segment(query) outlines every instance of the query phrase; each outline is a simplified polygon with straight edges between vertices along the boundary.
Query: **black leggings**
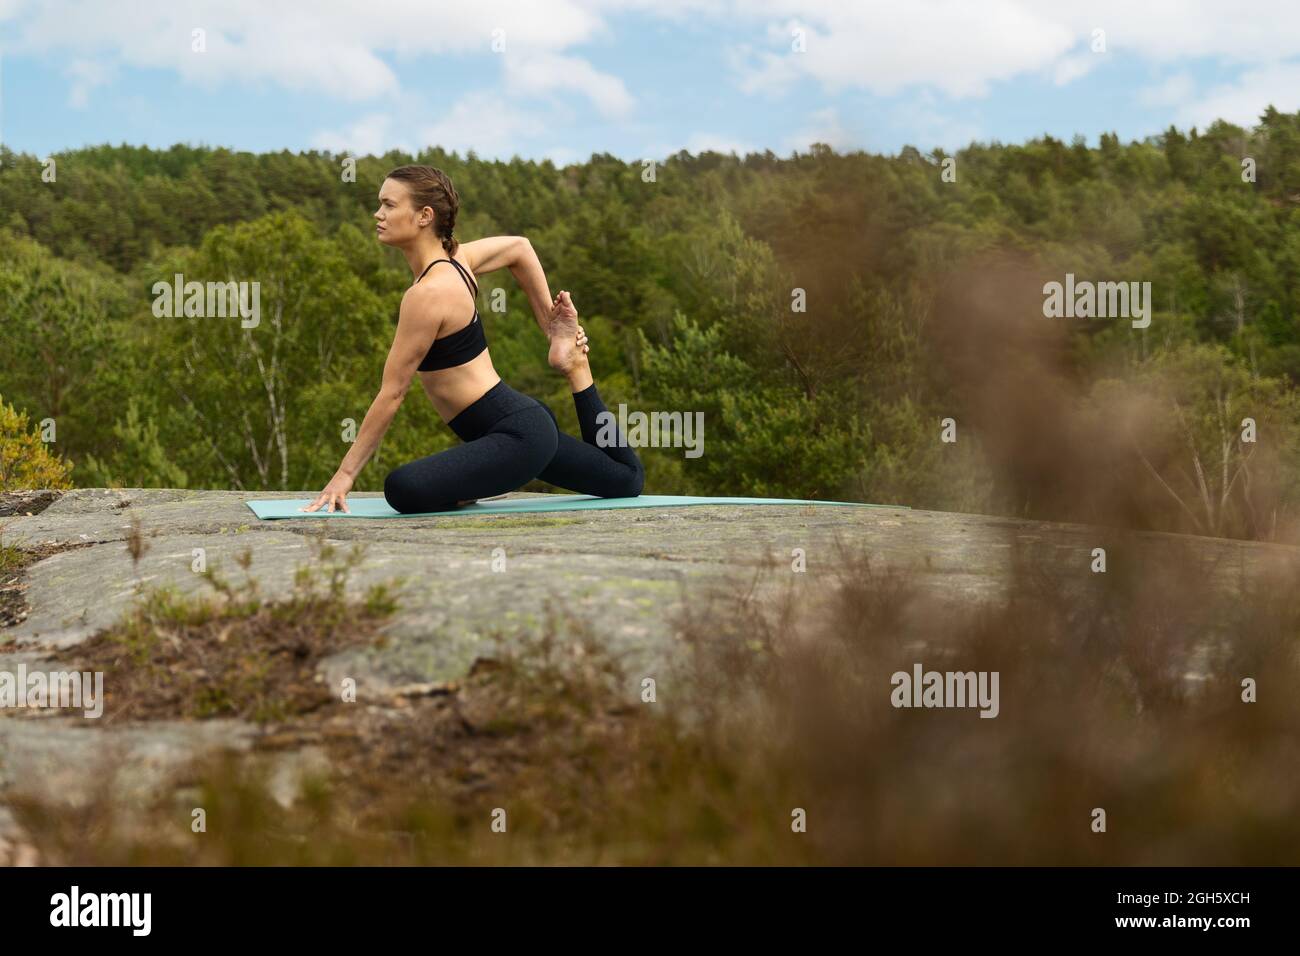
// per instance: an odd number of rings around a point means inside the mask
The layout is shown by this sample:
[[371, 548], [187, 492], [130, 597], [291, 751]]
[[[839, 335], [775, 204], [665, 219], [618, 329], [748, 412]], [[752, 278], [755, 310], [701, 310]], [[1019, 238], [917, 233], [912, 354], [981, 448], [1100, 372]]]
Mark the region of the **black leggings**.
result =
[[547, 406], [500, 381], [447, 424], [465, 443], [395, 468], [385, 479], [384, 496], [389, 505], [401, 514], [454, 510], [460, 501], [494, 496], [517, 489], [535, 477], [574, 492], [602, 497], [637, 497], [644, 486], [644, 469], [633, 448], [622, 443], [623, 436], [613, 430], [617, 442], [606, 447], [597, 445], [598, 415], [606, 411], [594, 384], [573, 395], [583, 440], [559, 432], [555, 415]]

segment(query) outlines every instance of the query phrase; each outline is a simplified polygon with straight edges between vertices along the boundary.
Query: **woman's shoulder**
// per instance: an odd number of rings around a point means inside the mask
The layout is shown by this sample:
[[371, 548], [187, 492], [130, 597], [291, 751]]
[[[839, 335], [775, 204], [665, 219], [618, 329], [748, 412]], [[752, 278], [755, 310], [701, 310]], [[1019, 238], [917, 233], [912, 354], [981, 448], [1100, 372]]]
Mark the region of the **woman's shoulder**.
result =
[[[433, 316], [441, 319], [445, 314], [455, 311], [458, 305], [463, 306], [465, 294], [465, 285], [451, 266], [443, 265], [430, 271], [422, 281], [409, 287], [403, 294], [398, 314], [415, 314]], [[440, 267], [445, 273], [433, 278]]]
[[421, 308], [436, 304], [440, 300], [446, 297], [448, 290], [444, 283], [432, 278], [432, 273], [419, 283], [411, 286], [402, 294], [401, 309]]

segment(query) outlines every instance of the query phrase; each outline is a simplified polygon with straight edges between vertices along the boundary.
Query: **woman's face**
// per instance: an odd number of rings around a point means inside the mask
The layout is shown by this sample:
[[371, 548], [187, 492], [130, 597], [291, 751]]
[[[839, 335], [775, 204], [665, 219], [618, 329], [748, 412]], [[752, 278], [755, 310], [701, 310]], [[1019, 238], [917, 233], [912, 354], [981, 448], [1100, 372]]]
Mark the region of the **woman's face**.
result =
[[426, 207], [420, 210], [415, 210], [407, 183], [385, 178], [379, 193], [379, 206], [375, 214], [377, 239], [382, 243], [400, 247], [414, 241], [422, 230], [432, 223], [432, 210]]

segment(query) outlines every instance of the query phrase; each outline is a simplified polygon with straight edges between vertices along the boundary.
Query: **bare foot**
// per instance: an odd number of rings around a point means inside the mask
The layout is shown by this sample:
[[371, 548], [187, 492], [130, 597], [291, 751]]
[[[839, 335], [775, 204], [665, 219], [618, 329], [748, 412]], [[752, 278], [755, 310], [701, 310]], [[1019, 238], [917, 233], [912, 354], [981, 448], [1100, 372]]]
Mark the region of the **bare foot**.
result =
[[577, 312], [567, 291], [561, 291], [557, 296], [552, 310], [549, 336], [550, 340], [548, 363], [551, 367], [567, 375], [586, 363], [586, 354], [589, 348], [586, 344], [586, 338], [577, 321]]

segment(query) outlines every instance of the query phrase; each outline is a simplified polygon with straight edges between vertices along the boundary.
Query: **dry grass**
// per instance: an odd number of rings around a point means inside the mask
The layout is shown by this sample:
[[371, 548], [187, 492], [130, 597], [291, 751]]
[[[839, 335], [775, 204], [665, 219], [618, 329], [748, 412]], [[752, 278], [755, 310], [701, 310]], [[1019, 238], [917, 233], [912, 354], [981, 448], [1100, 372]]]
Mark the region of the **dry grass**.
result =
[[[312, 561], [298, 570], [293, 593], [285, 601], [265, 602], [254, 578], [246, 574], [237, 586], [213, 569], [201, 578], [214, 592], [213, 596], [185, 596], [167, 588], [148, 592], [119, 623], [61, 656], [66, 670], [105, 672], [110, 693], [105, 696], [105, 716], [96, 726], [108, 726], [120, 719], [200, 718], [216, 716], [242, 717], [263, 723], [277, 721], [327, 705], [339, 695], [316, 678], [319, 660], [346, 648], [376, 642], [378, 630], [396, 607], [387, 586], [374, 586], [361, 603], [344, 600], [345, 579], [365, 553], [357, 546], [344, 555], [323, 539], [311, 537]], [[253, 553], [247, 548], [238, 560], [246, 573]]]
[[[1115, 538], [1111, 571], [1067, 581], [1043, 579], [1034, 553], [1020, 552], [1007, 598], [977, 607], [940, 601], [905, 574], [880, 572], [860, 551], [844, 550], [833, 583], [773, 566], [696, 606], [678, 624], [686, 652], [680, 673], [658, 675], [658, 702], [640, 701], [640, 676], [607, 655], [598, 636], [550, 609], [537, 634], [510, 636], [464, 680], [365, 705], [336, 702], [296, 714], [271, 728], [257, 756], [195, 766], [180, 790], [163, 794], [142, 817], [104, 798], [76, 811], [26, 803], [15, 810], [46, 862], [226, 864], [1292, 864], [1300, 850], [1300, 702], [1295, 695], [1300, 607], [1290, 563], [1226, 595], [1206, 586], [1207, 570], [1191, 551], [1154, 566], [1125, 567], [1123, 538]], [[968, 709], [894, 709], [889, 675], [918, 662], [928, 669], [999, 671], [1001, 713], [989, 720]], [[289, 806], [275, 800], [269, 777], [276, 756], [305, 744], [321, 749], [327, 761]], [[1259, 703], [1242, 702], [1241, 679], [1258, 681]], [[194, 806], [207, 812], [207, 832], [189, 831]], [[1107, 813], [1107, 833], [1092, 832], [1092, 810]], [[807, 833], [791, 830], [795, 810], [806, 812]], [[506, 833], [491, 828], [496, 810], [505, 811]], [[250, 621], [271, 612], [249, 607]]]

